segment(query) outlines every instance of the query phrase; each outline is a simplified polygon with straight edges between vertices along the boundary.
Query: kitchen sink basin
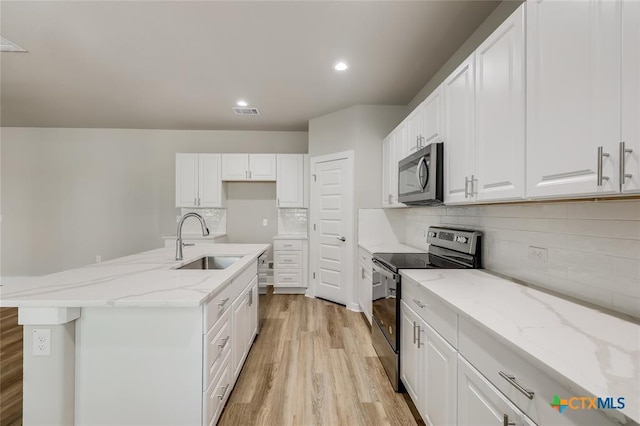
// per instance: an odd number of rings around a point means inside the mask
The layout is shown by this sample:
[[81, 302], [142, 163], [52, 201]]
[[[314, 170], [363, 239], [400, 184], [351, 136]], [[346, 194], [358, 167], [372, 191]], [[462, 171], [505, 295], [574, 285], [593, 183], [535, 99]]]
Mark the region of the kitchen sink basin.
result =
[[233, 264], [241, 258], [240, 256], [208, 256], [197, 259], [176, 269], [185, 269], [208, 270], [218, 270], [225, 269]]

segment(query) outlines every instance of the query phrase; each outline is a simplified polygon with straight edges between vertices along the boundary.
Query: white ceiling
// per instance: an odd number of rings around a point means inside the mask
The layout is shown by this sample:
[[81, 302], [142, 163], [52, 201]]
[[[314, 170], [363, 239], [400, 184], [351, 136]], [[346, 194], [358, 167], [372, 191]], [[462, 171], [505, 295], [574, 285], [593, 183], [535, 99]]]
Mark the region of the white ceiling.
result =
[[[0, 35], [27, 49], [30, 53], [1, 53], [0, 83], [2, 126], [262, 130], [307, 130], [309, 119], [356, 104], [406, 105], [497, 5], [500, 1], [284, 1], [199, 1], [5, 1], [0, 2]], [[241, 97], [263, 114], [258, 117], [235, 116], [231, 108]], [[331, 66], [339, 59], [345, 59], [352, 67], [344, 73], [336, 73]]]

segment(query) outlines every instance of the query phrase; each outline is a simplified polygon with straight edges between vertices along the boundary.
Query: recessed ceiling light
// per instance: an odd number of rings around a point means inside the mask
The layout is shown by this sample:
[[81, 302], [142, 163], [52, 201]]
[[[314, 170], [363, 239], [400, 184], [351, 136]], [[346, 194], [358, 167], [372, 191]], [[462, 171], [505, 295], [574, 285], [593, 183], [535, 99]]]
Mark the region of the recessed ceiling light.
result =
[[247, 102], [243, 100], [239, 100], [238, 102], [237, 100], [237, 105], [243, 107], [249, 106]]
[[334, 66], [334, 69], [337, 71], [344, 71], [348, 69], [349, 67], [347, 63], [340, 61], [341, 62], [337, 62]]
[[0, 37], [0, 51], [3, 52], [19, 52], [23, 53], [28, 51], [27, 50], [6, 39], [2, 37]]

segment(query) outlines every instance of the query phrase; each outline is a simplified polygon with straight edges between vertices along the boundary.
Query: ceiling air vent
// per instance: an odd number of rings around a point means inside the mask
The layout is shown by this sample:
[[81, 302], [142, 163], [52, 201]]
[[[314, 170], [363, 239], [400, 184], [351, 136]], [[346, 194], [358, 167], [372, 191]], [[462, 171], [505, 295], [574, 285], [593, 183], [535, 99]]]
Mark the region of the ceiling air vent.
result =
[[261, 114], [257, 108], [239, 107], [232, 107], [236, 115], [256, 116]]

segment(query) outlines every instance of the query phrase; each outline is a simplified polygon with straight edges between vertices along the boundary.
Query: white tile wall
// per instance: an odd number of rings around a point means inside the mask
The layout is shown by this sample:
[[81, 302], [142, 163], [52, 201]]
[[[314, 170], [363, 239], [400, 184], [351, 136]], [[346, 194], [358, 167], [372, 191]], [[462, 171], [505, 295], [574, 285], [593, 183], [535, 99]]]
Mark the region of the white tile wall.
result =
[[[199, 213], [204, 218], [210, 233], [214, 234], [221, 233], [226, 233], [226, 209], [216, 208], [207, 209], [203, 208], [194, 208], [190, 209], [186, 208], [181, 208], [181, 215], [191, 212]], [[197, 219], [190, 218], [184, 222], [182, 232], [183, 230], [183, 235], [192, 234], [202, 235], [201, 225]]]
[[295, 208], [278, 208], [278, 234], [307, 234], [308, 224], [308, 213], [307, 209]]
[[[479, 230], [484, 232], [483, 251], [485, 268], [564, 294], [640, 318], [640, 200], [623, 201], [571, 202], [537, 204], [415, 208], [404, 209], [405, 219], [405, 240], [407, 244], [426, 249], [425, 234], [427, 228], [433, 224]], [[530, 246], [547, 248], [548, 261], [545, 265], [533, 262], [528, 256]]]

